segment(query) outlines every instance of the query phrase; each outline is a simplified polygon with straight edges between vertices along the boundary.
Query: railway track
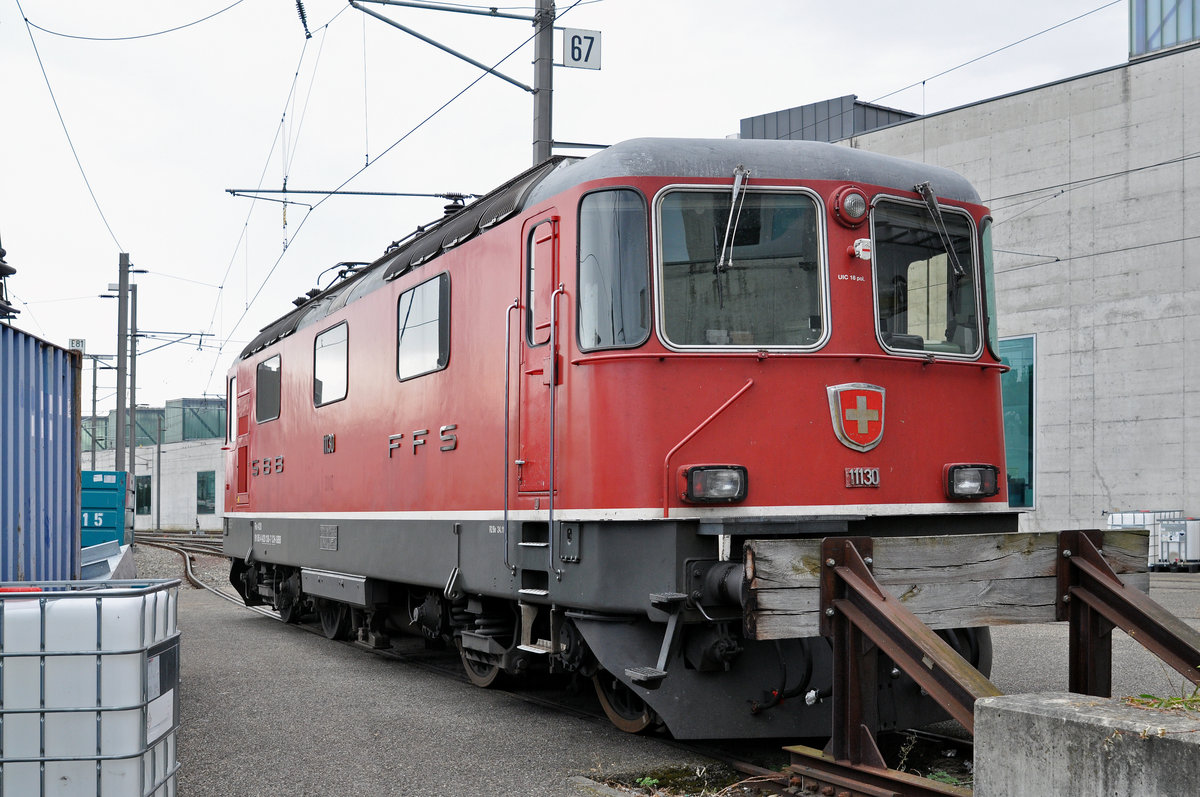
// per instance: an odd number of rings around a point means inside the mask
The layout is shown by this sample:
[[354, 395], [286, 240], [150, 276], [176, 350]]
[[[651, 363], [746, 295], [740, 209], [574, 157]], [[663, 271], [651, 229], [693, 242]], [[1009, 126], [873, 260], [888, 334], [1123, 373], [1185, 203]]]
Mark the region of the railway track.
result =
[[246, 607], [241, 597], [234, 592], [221, 589], [207, 582], [194, 571], [195, 555], [223, 557], [220, 534], [142, 533], [135, 533], [134, 543], [167, 550], [177, 554], [182, 558], [182, 577], [194, 587], [208, 591], [222, 599], [253, 612], [279, 620], [278, 613], [272, 610], [261, 607]]

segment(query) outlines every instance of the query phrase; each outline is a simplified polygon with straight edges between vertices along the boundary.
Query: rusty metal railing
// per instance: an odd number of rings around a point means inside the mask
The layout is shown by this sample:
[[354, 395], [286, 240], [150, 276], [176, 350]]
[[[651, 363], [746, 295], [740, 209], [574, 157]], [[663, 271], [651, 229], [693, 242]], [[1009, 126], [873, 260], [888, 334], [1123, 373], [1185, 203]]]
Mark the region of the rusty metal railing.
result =
[[[792, 746], [792, 771], [808, 781], [856, 795], [969, 795], [971, 791], [888, 769], [878, 746], [878, 664], [882, 653], [938, 702], [966, 731], [974, 733], [974, 703], [979, 697], [998, 696], [1002, 692], [879, 583], [873, 575], [873, 542], [871, 538], [827, 538], [821, 542], [820, 601], [820, 633], [831, 640], [833, 658], [832, 735], [825, 750]], [[1069, 622], [1070, 691], [1095, 696], [1110, 697], [1112, 668], [1111, 640], [1113, 628], [1119, 628], [1193, 682], [1200, 685], [1200, 634], [1133, 586], [1125, 584], [1103, 557], [1101, 531], [1072, 531], [1060, 532], [1054, 572], [1057, 582], [1056, 619]]]

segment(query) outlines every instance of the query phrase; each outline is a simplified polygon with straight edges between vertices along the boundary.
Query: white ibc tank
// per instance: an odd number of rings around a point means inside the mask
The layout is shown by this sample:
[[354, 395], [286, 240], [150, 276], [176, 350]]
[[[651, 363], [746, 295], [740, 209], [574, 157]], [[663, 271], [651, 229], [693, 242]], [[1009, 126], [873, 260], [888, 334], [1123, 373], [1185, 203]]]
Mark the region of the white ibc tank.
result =
[[177, 768], [176, 735], [178, 724], [179, 631], [177, 625], [178, 580], [173, 581], [51, 582], [0, 585], [0, 794], [57, 797], [174, 797]]

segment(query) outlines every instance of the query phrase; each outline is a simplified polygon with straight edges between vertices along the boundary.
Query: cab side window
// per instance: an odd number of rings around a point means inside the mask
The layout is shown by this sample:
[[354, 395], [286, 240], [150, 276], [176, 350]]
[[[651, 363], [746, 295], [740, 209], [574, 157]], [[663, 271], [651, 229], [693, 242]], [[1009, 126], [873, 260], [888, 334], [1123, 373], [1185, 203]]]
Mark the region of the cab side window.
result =
[[255, 402], [255, 416], [256, 422], [261, 423], [277, 419], [280, 415], [281, 405], [281, 364], [279, 354], [259, 363], [256, 369]]
[[648, 338], [650, 325], [649, 288], [649, 266], [647, 240], [647, 210], [641, 194], [631, 188], [590, 193], [581, 200], [579, 220], [578, 282], [579, 286], [577, 331], [580, 350], [586, 350], [638, 346]]

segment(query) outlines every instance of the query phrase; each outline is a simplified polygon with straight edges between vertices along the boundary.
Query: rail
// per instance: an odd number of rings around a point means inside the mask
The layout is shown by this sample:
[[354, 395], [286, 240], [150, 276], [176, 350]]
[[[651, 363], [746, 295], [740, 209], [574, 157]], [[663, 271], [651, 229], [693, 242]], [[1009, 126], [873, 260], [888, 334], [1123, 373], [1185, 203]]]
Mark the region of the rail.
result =
[[187, 540], [188, 535], [176, 534], [163, 534], [153, 535], [142, 533], [135, 533], [135, 543], [170, 551], [179, 555], [183, 559], [184, 578], [194, 587], [208, 591], [229, 602], [260, 614], [277, 619], [278, 613], [259, 607], [246, 607], [241, 597], [221, 590], [209, 584], [199, 577], [194, 571], [192, 555], [197, 554], [212, 556], [225, 556], [220, 549], [212, 550], [213, 541]]

